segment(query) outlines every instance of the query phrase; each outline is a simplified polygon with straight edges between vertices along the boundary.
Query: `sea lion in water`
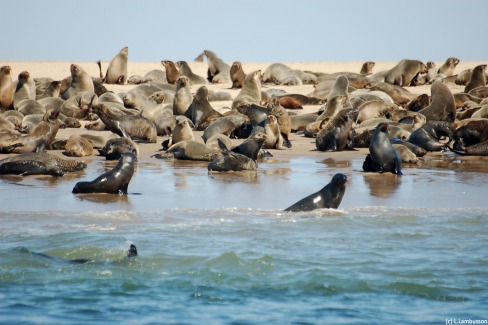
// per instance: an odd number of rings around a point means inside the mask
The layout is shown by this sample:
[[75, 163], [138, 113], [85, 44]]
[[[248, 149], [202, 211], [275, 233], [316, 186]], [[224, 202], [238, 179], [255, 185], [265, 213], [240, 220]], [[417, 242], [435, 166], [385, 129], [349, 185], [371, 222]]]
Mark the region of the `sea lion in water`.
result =
[[[105, 75], [105, 78], [103, 78], [103, 82], [110, 84], [123, 84], [127, 81], [128, 77], [127, 67], [128, 59], [128, 47], [124, 47], [114, 56], [110, 62]], [[100, 76], [102, 76], [101, 67], [101, 63], [99, 60], [97, 63], [100, 69]]]
[[[29, 253], [35, 256], [37, 256], [45, 258], [51, 260], [68, 263], [71, 264], [80, 264], [91, 263], [95, 262], [94, 260], [90, 259], [68, 259], [56, 257], [42, 253], [34, 252], [30, 251], [27, 249], [22, 247], [20, 250], [25, 253]], [[126, 254], [125, 259], [127, 259], [135, 257], [138, 255], [137, 249], [135, 245], [131, 244]]]
[[456, 117], [456, 110], [454, 98], [451, 92], [447, 86], [441, 81], [435, 81], [431, 87], [431, 104], [418, 112], [425, 116], [427, 120], [454, 122]]
[[450, 123], [441, 121], [428, 121], [425, 125], [412, 132], [408, 139], [408, 142], [412, 143], [428, 151], [439, 151], [443, 150], [447, 148], [447, 144], [439, 141], [444, 137], [451, 138], [453, 131], [453, 129]]
[[175, 64], [179, 71], [182, 75], [188, 77], [192, 85], [201, 84], [206, 84], [208, 83], [207, 79], [196, 74], [192, 71], [189, 65], [186, 61], [177, 61]]
[[80, 171], [87, 167], [85, 163], [74, 160], [67, 160], [48, 153], [44, 151], [32, 153], [25, 153], [13, 156], [0, 160], [0, 174], [9, 174], [25, 176], [26, 175], [44, 175], [61, 176], [67, 172]]
[[9, 108], [13, 105], [14, 97], [14, 92], [15, 90], [11, 75], [11, 66], [2, 66], [0, 69], [0, 112]]
[[210, 162], [207, 168], [211, 171], [225, 172], [230, 171], [255, 170], [257, 169], [257, 165], [256, 161], [252, 159], [245, 155], [238, 153], [230, 151], [219, 141], [222, 151], [222, 156]]
[[427, 68], [425, 64], [418, 60], [414, 60], [404, 59], [399, 62], [392, 68], [388, 72], [385, 76], [385, 82], [393, 85], [404, 86], [410, 86], [415, 76], [420, 73], [427, 73]]
[[324, 187], [319, 191], [308, 196], [302, 199], [296, 203], [285, 209], [285, 211], [293, 212], [310, 211], [316, 209], [337, 209], [341, 202], [346, 189], [345, 185], [347, 181], [347, 176], [340, 173], [336, 173], [333, 177], [331, 181]]
[[232, 89], [239, 89], [243, 87], [245, 78], [246, 76], [245, 72], [243, 71], [242, 64], [240, 61], [234, 61], [230, 69], [230, 78], [232, 82]]
[[386, 172], [390, 172], [397, 175], [402, 175], [401, 166], [401, 158], [397, 151], [393, 147], [388, 137], [389, 128], [388, 123], [380, 123], [376, 128], [370, 143], [369, 149], [370, 153], [367, 155], [363, 165], [363, 170], [366, 172], [378, 172], [382, 173]]
[[484, 65], [479, 65], [474, 68], [470, 79], [464, 90], [465, 93], [469, 93], [472, 90], [478, 87], [486, 86], [486, 80], [485, 71], [487, 64], [482, 64]]
[[122, 137], [118, 138], [108, 139], [103, 148], [99, 150], [100, 155], [105, 157], [106, 160], [119, 160], [122, 154], [127, 152], [131, 152], [137, 157], [139, 154], [139, 150], [137, 144], [129, 138]]
[[217, 56], [214, 52], [205, 49], [204, 53], [207, 58], [208, 66], [208, 80], [212, 83], [225, 83], [229, 82], [230, 76], [230, 66]]
[[351, 139], [352, 126], [358, 114], [358, 109], [347, 108], [340, 111], [337, 115], [327, 122], [327, 124], [318, 132], [315, 143], [318, 151], [341, 151], [347, 149], [352, 149], [352, 137]]
[[175, 84], [177, 81], [182, 75], [178, 70], [174, 62], [169, 60], [163, 60], [165, 61], [161, 61], [161, 63], [165, 68], [166, 75], [166, 79], [169, 84]]
[[137, 158], [133, 153], [128, 152], [121, 155], [121, 157], [115, 167], [111, 170], [101, 175], [92, 181], [76, 183], [71, 193], [96, 193], [119, 194], [127, 194], [128, 185], [133, 175]]

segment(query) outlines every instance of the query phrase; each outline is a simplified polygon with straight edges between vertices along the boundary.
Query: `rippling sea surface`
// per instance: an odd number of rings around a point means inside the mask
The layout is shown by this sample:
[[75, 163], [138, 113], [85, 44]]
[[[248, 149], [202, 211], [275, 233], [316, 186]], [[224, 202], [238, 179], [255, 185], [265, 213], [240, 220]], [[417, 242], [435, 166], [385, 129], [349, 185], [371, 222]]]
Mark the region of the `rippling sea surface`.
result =
[[[95, 162], [83, 173], [57, 179], [50, 177], [1, 178], [0, 185], [2, 195], [0, 261], [0, 324], [105, 324], [109, 323], [152, 324], [444, 324], [447, 319], [488, 319], [488, 201], [486, 197], [486, 174], [470, 170], [443, 170], [430, 167], [404, 169], [404, 177], [358, 173], [361, 161], [349, 161], [295, 159], [287, 162], [262, 164], [256, 174], [210, 174], [199, 165], [168, 161], [142, 162], [130, 185], [128, 196], [76, 196], [70, 193], [75, 182], [92, 177], [111, 166]], [[283, 213], [283, 209], [326, 184], [335, 172], [345, 172], [350, 178], [340, 210], [320, 210], [304, 213]], [[123, 258], [131, 242], [137, 246], [140, 255], [132, 259]], [[67, 263], [71, 259], [92, 259], [88, 264]], [[56, 257], [52, 259], [29, 252], [37, 252]]]

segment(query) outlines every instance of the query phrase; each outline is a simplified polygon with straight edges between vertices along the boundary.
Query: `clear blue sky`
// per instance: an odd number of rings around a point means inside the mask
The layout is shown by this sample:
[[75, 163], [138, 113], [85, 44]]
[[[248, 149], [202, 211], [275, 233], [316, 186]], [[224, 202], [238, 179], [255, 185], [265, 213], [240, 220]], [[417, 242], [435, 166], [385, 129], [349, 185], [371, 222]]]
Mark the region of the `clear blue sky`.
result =
[[488, 0], [409, 0], [405, 1], [381, 0], [292, 1], [251, 0], [247, 1], [177, 0], [170, 1], [142, 0], [137, 1], [119, 0], [0, 0], [0, 60], [94, 61], [98, 59], [109, 60], [124, 46], [129, 46], [129, 61], [154, 62], [166, 59], [191, 61], [205, 49], [212, 50], [225, 61], [266, 62], [365, 61], [397, 61], [404, 58], [440, 61], [454, 55], [463, 61], [488, 61], [488, 44], [486, 40]]

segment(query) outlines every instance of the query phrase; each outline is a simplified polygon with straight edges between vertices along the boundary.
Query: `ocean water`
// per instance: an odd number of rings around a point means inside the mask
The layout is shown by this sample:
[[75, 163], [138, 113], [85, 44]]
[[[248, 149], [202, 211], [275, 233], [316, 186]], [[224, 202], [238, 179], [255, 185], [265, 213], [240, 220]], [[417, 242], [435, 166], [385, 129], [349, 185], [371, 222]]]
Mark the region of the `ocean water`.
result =
[[[7, 324], [397, 324], [445, 324], [448, 319], [488, 319], [488, 201], [486, 197], [487, 174], [482, 170], [486, 160], [460, 161], [455, 157], [440, 157], [420, 166], [405, 168], [403, 177], [360, 173], [361, 159], [342, 161], [332, 156], [324, 160], [302, 158], [261, 163], [258, 173], [208, 174], [203, 164], [155, 160], [141, 161], [126, 196], [75, 196], [70, 191], [77, 181], [91, 179], [113, 165], [96, 160], [83, 172], [58, 179], [50, 177], [0, 178], [2, 205], [0, 213], [0, 324]], [[340, 209], [286, 214], [283, 209], [326, 184], [335, 172], [345, 172], [350, 179]], [[131, 260], [123, 258], [131, 242], [137, 246], [139, 255]], [[72, 264], [63, 259], [93, 259], [87, 264]], [[59, 259], [49, 259], [29, 252], [48, 254]]]

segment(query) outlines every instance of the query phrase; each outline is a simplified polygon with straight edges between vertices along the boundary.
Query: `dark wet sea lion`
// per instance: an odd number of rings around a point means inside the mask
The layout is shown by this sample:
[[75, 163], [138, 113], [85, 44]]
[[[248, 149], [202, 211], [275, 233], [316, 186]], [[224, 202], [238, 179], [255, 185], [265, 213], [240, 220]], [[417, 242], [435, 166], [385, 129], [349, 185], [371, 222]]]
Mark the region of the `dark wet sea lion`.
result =
[[447, 145], [446, 143], [440, 142], [441, 138], [444, 137], [450, 138], [452, 134], [453, 129], [450, 123], [441, 121], [428, 121], [427, 123], [418, 129], [412, 132], [408, 139], [408, 142], [412, 143], [428, 151], [440, 151], [446, 149]]
[[367, 156], [363, 164], [363, 170], [366, 172], [378, 172], [382, 173], [386, 172], [390, 172], [397, 175], [402, 175], [401, 166], [401, 158], [398, 153], [393, 147], [389, 139], [389, 128], [388, 123], [380, 123], [376, 128], [370, 143], [369, 150], [370, 152]]
[[113, 169], [101, 175], [92, 181], [76, 183], [71, 193], [96, 193], [119, 194], [127, 194], [128, 185], [133, 175], [137, 158], [133, 153], [128, 152], [121, 155], [118, 163]]
[[105, 157], [106, 160], [119, 160], [122, 154], [128, 152], [132, 152], [137, 158], [138, 154], [138, 147], [136, 143], [130, 139], [123, 137], [119, 137], [121, 138], [108, 139], [103, 148], [99, 150], [100, 155]]
[[54, 155], [49, 154], [43, 150], [42, 152], [26, 153], [13, 156], [0, 160], [0, 174], [29, 175], [36, 175], [40, 174], [44, 175], [61, 176], [67, 172], [78, 171], [87, 167], [88, 166], [80, 161], [63, 159]]
[[455, 130], [452, 135], [453, 149], [457, 151], [465, 151], [467, 147], [475, 145], [484, 142], [488, 141], [488, 119], [479, 120], [471, 121]]
[[209, 171], [214, 171], [223, 172], [232, 171], [253, 170], [257, 170], [257, 165], [256, 161], [252, 159], [245, 155], [239, 153], [233, 152], [228, 150], [225, 145], [218, 140], [223, 155], [215, 160], [211, 161], [207, 167]]
[[347, 176], [340, 173], [336, 173], [333, 177], [331, 181], [324, 187], [319, 191], [308, 196], [299, 201], [286, 209], [284, 210], [291, 212], [310, 211], [316, 209], [322, 209], [326, 208], [331, 209], [337, 209], [342, 201], [343, 196], [345, 192], [345, 185], [347, 181]]
[[256, 132], [251, 135], [239, 145], [231, 149], [232, 152], [239, 153], [244, 155], [250, 158], [255, 161], [257, 161], [259, 153], [266, 139], [266, 135], [261, 132]]
[[352, 149], [351, 134], [352, 126], [358, 114], [358, 109], [347, 108], [339, 111], [337, 115], [327, 122], [325, 126], [318, 132], [315, 143], [318, 151], [341, 151], [347, 149]]

